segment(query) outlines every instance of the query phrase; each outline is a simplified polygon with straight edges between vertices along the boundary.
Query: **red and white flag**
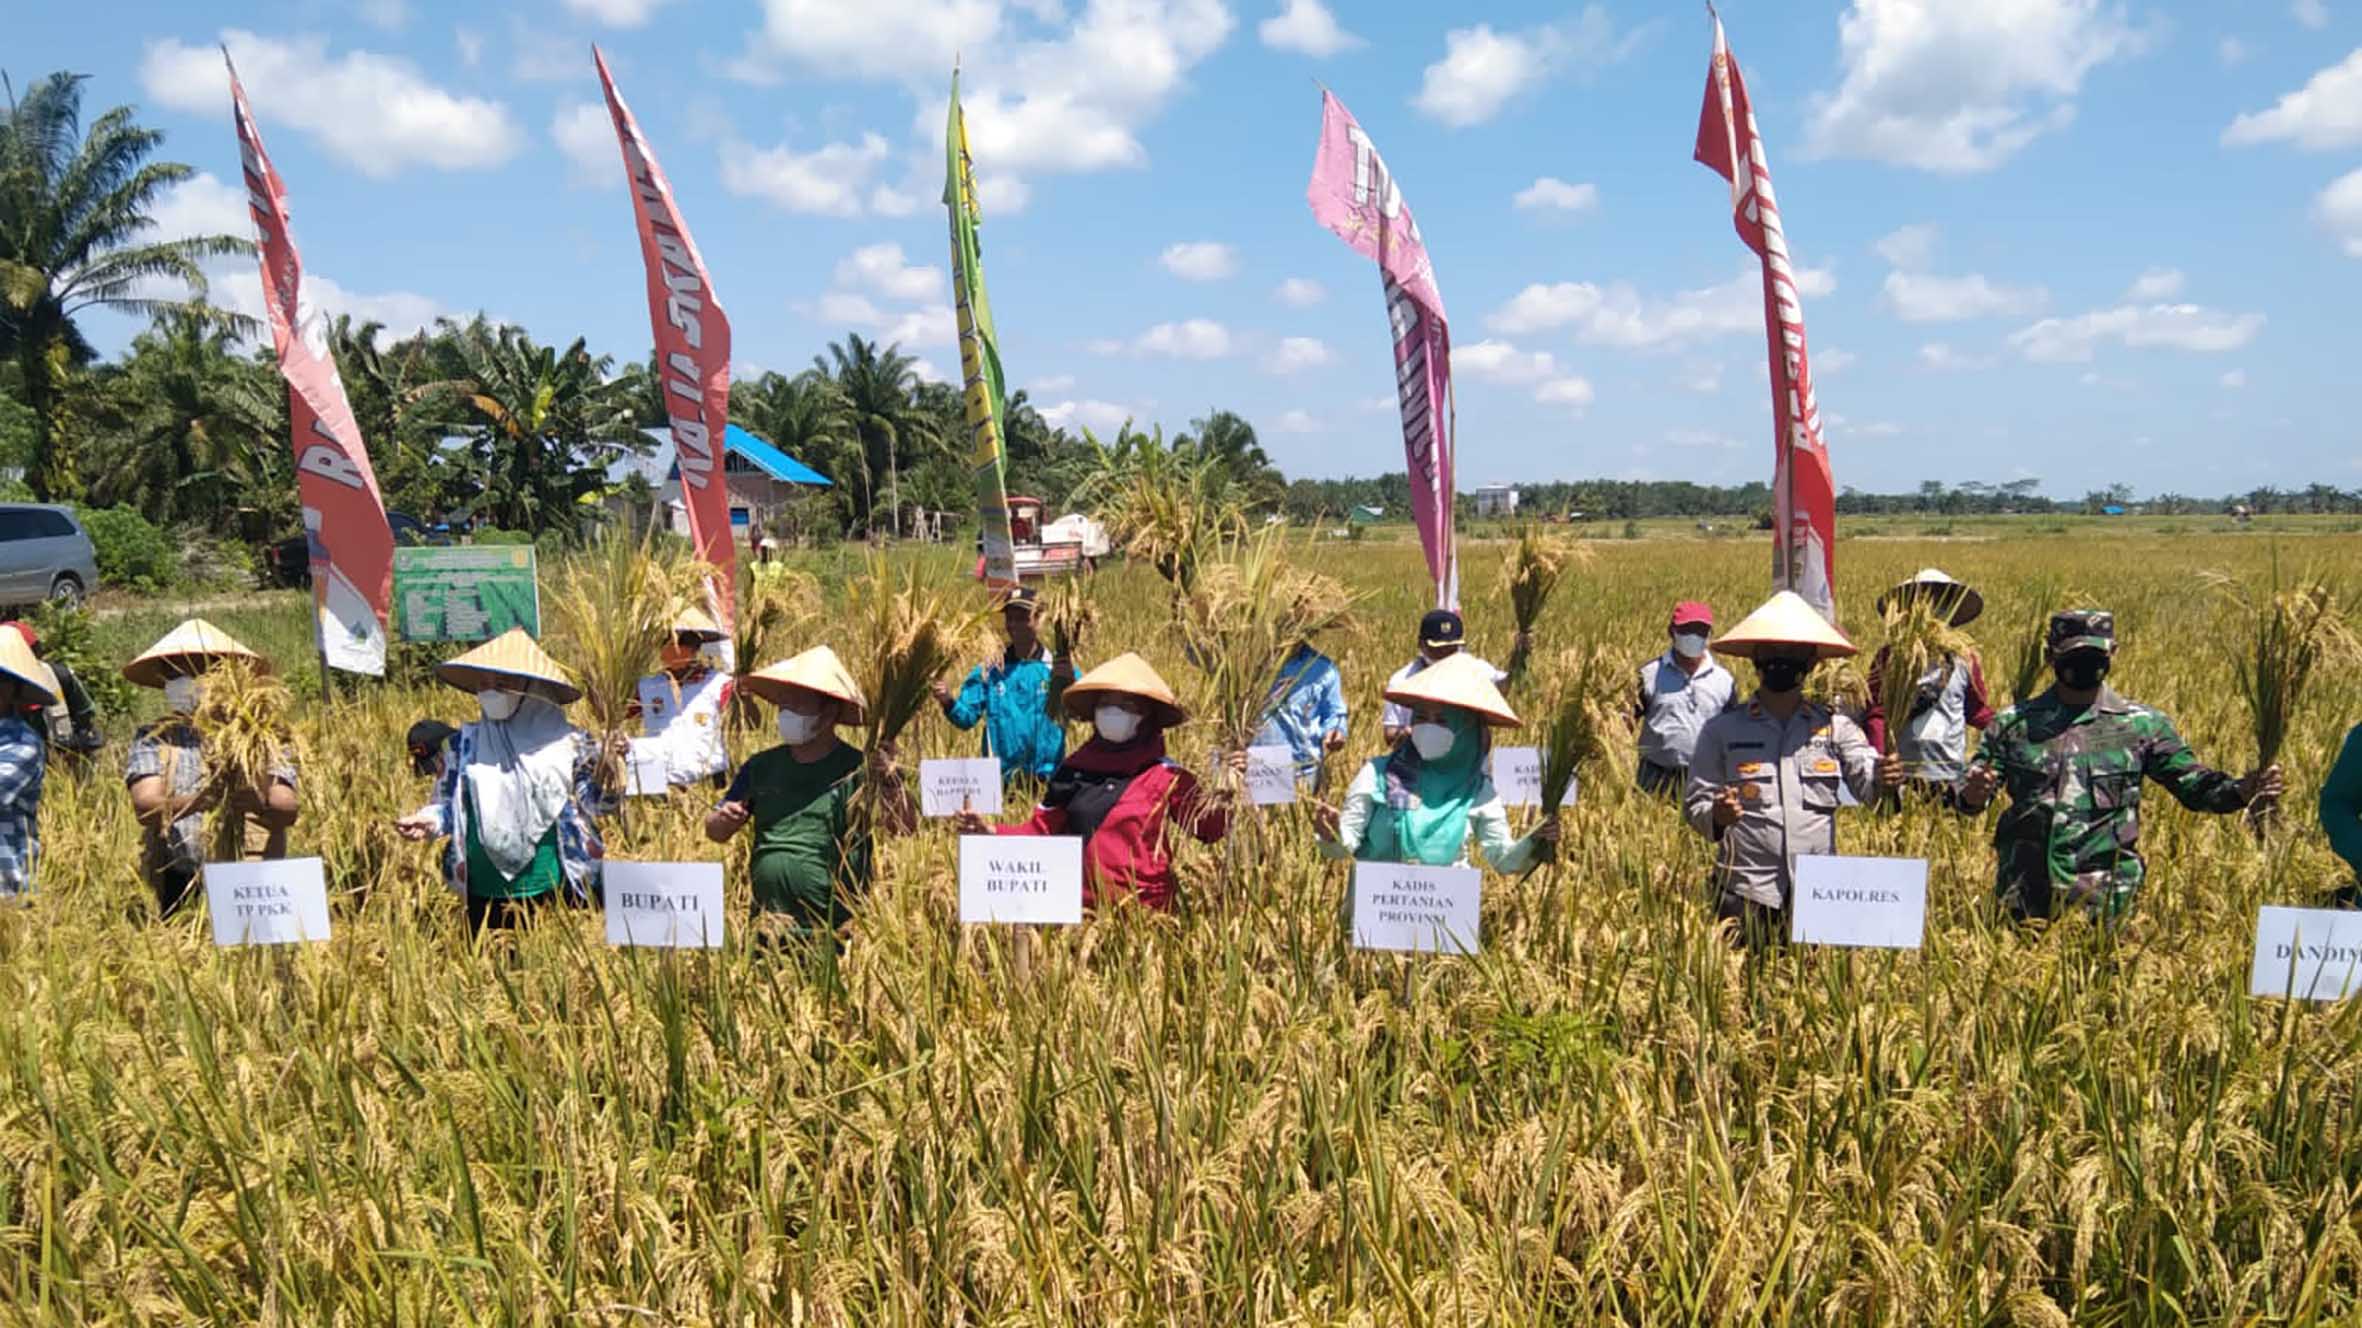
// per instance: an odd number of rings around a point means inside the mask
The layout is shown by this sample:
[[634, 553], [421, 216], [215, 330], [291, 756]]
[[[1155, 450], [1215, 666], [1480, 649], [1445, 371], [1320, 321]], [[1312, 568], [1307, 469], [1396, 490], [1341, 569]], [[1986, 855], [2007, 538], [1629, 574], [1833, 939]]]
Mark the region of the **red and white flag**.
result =
[[229, 65], [234, 121], [260, 261], [261, 294], [279, 368], [288, 388], [293, 448], [316, 607], [316, 639], [325, 665], [348, 672], [383, 676], [394, 543], [372, 466], [329, 347], [327, 319], [305, 290], [301, 260], [292, 235], [285, 186], [268, 157], [235, 68]]
[[1799, 593], [1834, 623], [1835, 488], [1814, 391], [1801, 306], [1764, 149], [1738, 64], [1728, 51], [1720, 18], [1715, 16], [1712, 57], [1694, 158], [1730, 181], [1733, 218], [1739, 236], [1761, 259], [1776, 435], [1773, 498], [1774, 524], [1773, 585]]
[[727, 633], [734, 625], [735, 551], [723, 462], [729, 413], [731, 328], [663, 172], [616, 87], [602, 54], [594, 48], [594, 58], [618, 137], [641, 242], [658, 366], [693, 548], [702, 561], [720, 573], [708, 589], [715, 618]]

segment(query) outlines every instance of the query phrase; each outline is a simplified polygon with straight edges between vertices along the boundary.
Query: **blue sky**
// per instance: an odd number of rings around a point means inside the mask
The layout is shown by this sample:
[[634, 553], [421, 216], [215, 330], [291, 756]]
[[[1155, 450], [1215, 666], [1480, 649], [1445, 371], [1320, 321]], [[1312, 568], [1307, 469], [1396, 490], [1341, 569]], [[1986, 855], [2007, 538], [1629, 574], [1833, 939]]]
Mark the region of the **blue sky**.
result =
[[[985, 263], [1012, 380], [1060, 422], [1106, 430], [1127, 416], [1173, 428], [1217, 405], [1245, 412], [1290, 474], [1370, 474], [1402, 467], [1377, 272], [1314, 223], [1303, 200], [1324, 82], [1344, 99], [1385, 154], [1428, 240], [1454, 330], [1461, 483], [1609, 475], [1729, 483], [1768, 475], [1770, 422], [1755, 264], [1728, 224], [1726, 186], [1690, 158], [1711, 36], [1701, 5], [1266, 0], [406, 0], [119, 0], [25, 6], [12, 18], [8, 73], [87, 72], [89, 111], [131, 102], [202, 175], [158, 219], [170, 231], [245, 230], [219, 41], [237, 55], [325, 304], [405, 327], [474, 308], [631, 358], [650, 344], [636, 239], [589, 52], [599, 42], [666, 168], [734, 325], [738, 373], [797, 368], [846, 330], [898, 340], [941, 373], [955, 370], [940, 191], [942, 106], [951, 57], [959, 52], [986, 216]], [[2345, 405], [2362, 270], [2362, 5], [2355, 0], [1788, 0], [1728, 0], [1724, 20], [1753, 93], [1796, 261], [1838, 482], [1871, 490], [2032, 476], [2059, 496], [2114, 482], [2211, 496], [2261, 484], [2362, 486], [2362, 455]], [[216, 298], [252, 302], [253, 273], [227, 270]], [[134, 329], [104, 322], [91, 330], [112, 347]]]

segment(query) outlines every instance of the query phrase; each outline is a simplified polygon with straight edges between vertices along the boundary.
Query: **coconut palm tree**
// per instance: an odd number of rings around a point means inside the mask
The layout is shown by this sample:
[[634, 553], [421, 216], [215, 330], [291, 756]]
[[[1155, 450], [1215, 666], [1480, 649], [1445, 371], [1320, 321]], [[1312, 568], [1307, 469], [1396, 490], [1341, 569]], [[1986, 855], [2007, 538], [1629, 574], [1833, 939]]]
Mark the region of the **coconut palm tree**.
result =
[[[81, 132], [81, 76], [56, 72], [35, 83], [20, 99], [8, 84], [8, 107], [0, 123], [0, 353], [15, 361], [24, 399], [35, 415], [35, 433], [27, 480], [37, 497], [50, 497], [57, 467], [55, 426], [61, 388], [68, 375], [94, 356], [75, 319], [89, 309], [110, 309], [142, 317], [199, 306], [157, 294], [179, 285], [199, 300], [206, 292], [203, 260], [252, 253], [250, 241], [226, 235], [146, 239], [158, 195], [194, 174], [185, 164], [147, 160], [162, 143], [163, 133], [136, 124], [130, 107], [112, 108]], [[214, 311], [209, 314], [246, 330], [252, 321]]]
[[1252, 424], [1229, 410], [1216, 410], [1191, 422], [1191, 431], [1174, 440], [1175, 451], [1185, 451], [1212, 465], [1229, 487], [1229, 497], [1240, 509], [1253, 510], [1275, 506], [1284, 494], [1285, 480], [1263, 450]]
[[736, 422], [837, 483], [830, 497], [840, 519], [850, 515], [850, 509], [840, 505], [847, 495], [846, 479], [864, 472], [864, 460], [849, 403], [833, 378], [814, 369], [792, 377], [773, 372], [733, 385], [731, 414]]
[[107, 429], [108, 443], [90, 480], [90, 496], [96, 503], [132, 505], [158, 525], [189, 523], [261, 539], [274, 532], [257, 528], [266, 514], [252, 506], [273, 454], [286, 449], [284, 390], [269, 366], [238, 352], [237, 338], [209, 308], [200, 306], [162, 311], [152, 326], [135, 338], [119, 367], [107, 372], [100, 385], [116, 417]]
[[851, 333], [843, 341], [829, 345], [827, 357], [815, 357], [814, 369], [833, 378], [846, 400], [864, 461], [864, 483], [859, 509], [864, 526], [874, 529], [876, 498], [873, 479], [881, 469], [887, 476], [889, 529], [899, 529], [899, 471], [904, 457], [917, 458], [944, 444], [940, 426], [917, 400], [920, 382], [914, 358], [901, 353], [897, 345], [880, 346]]
[[633, 425], [632, 379], [610, 376], [611, 359], [589, 354], [581, 337], [564, 349], [536, 344], [520, 327], [493, 325], [480, 315], [464, 326], [442, 319], [432, 343], [441, 379], [428, 390], [471, 440], [471, 464], [478, 489], [473, 514], [503, 528], [571, 537], [580, 532], [587, 504], [607, 489], [609, 465], [629, 453], [644, 452], [650, 445]]

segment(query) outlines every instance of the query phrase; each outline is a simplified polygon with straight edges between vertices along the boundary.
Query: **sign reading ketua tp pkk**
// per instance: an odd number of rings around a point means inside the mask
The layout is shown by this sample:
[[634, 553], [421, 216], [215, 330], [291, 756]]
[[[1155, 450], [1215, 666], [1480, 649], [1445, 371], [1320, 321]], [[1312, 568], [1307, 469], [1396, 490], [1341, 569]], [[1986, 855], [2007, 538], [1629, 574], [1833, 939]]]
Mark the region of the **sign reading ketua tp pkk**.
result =
[[328, 941], [331, 930], [322, 859], [306, 858], [257, 862], [207, 863], [202, 870], [215, 944], [224, 947]]
[[1795, 859], [1790, 938], [1795, 942], [1847, 947], [1921, 949], [1925, 930], [1926, 860], [1806, 855]]
[[[1539, 748], [1530, 746], [1495, 748], [1492, 758], [1492, 777], [1495, 788], [1506, 805], [1539, 807], [1542, 801], [1542, 764]], [[1560, 808], [1575, 806], [1579, 782], [1571, 779], [1560, 801]]]
[[1001, 766], [996, 758], [924, 759], [920, 764], [921, 814], [930, 818], [948, 817], [968, 809], [984, 815], [997, 815], [1003, 810]]
[[1246, 786], [1250, 803], [1259, 806], [1293, 804], [1297, 793], [1297, 770], [1293, 751], [1285, 745], [1253, 746], [1247, 749]]
[[1398, 951], [1474, 954], [1480, 947], [1481, 873], [1473, 868], [1445, 868], [1363, 861], [1355, 865], [1353, 881], [1353, 941], [1357, 948]]
[[1082, 921], [1082, 839], [1071, 836], [982, 836], [961, 836], [959, 853], [960, 921], [964, 924], [1025, 924], [1076, 925]]
[[2266, 906], [2260, 909], [2251, 977], [2251, 995], [2332, 1001], [2362, 992], [2362, 912]]
[[534, 550], [529, 546], [397, 547], [392, 574], [397, 628], [400, 638], [411, 641], [484, 641], [519, 627], [538, 637], [538, 594]]
[[603, 871], [607, 941], [611, 946], [658, 948], [720, 948], [724, 943], [725, 917], [723, 865], [719, 863], [672, 863], [626, 862], [609, 859]]

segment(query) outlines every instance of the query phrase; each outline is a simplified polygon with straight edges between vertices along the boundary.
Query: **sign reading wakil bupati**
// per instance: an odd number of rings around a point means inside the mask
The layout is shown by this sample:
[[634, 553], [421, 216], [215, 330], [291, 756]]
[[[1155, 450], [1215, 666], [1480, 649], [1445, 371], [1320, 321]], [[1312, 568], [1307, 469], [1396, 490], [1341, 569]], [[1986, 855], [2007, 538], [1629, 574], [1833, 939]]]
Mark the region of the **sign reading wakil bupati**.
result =
[[306, 858], [255, 862], [207, 863], [202, 869], [215, 945], [225, 947], [328, 941], [331, 930], [322, 859]]
[[1285, 745], [1253, 746], [1247, 749], [1246, 785], [1250, 803], [1259, 806], [1292, 804], [1296, 799], [1297, 772], [1293, 751]]
[[[1495, 788], [1506, 805], [1539, 807], [1542, 801], [1542, 775], [1540, 750], [1532, 746], [1495, 748], [1492, 759], [1492, 777]], [[1572, 807], [1577, 800], [1578, 782], [1571, 779], [1560, 801], [1561, 808]]]
[[1001, 764], [994, 757], [932, 759], [920, 761], [921, 814], [930, 818], [948, 817], [967, 809], [986, 815], [997, 815], [1003, 810]]
[[1363, 861], [1355, 865], [1353, 880], [1353, 938], [1356, 948], [1398, 951], [1474, 954], [1481, 944], [1481, 873], [1473, 868], [1445, 868]]
[[605, 862], [603, 875], [607, 941], [611, 946], [666, 948], [721, 948], [725, 936], [724, 870], [721, 863], [667, 863], [610, 861]]
[[2333, 1001], [2362, 991], [2362, 912], [2266, 906], [2260, 909], [2251, 977], [2251, 995]]
[[393, 578], [397, 628], [400, 638], [411, 641], [483, 641], [519, 627], [538, 637], [538, 594], [534, 550], [529, 546], [404, 547], [395, 549]]
[[1801, 943], [1849, 947], [1920, 949], [1925, 935], [1926, 860], [1806, 855], [1795, 858], [1790, 940]]
[[1081, 838], [1070, 836], [980, 836], [960, 837], [960, 921], [964, 924], [1026, 924], [1077, 925], [1083, 920]]

